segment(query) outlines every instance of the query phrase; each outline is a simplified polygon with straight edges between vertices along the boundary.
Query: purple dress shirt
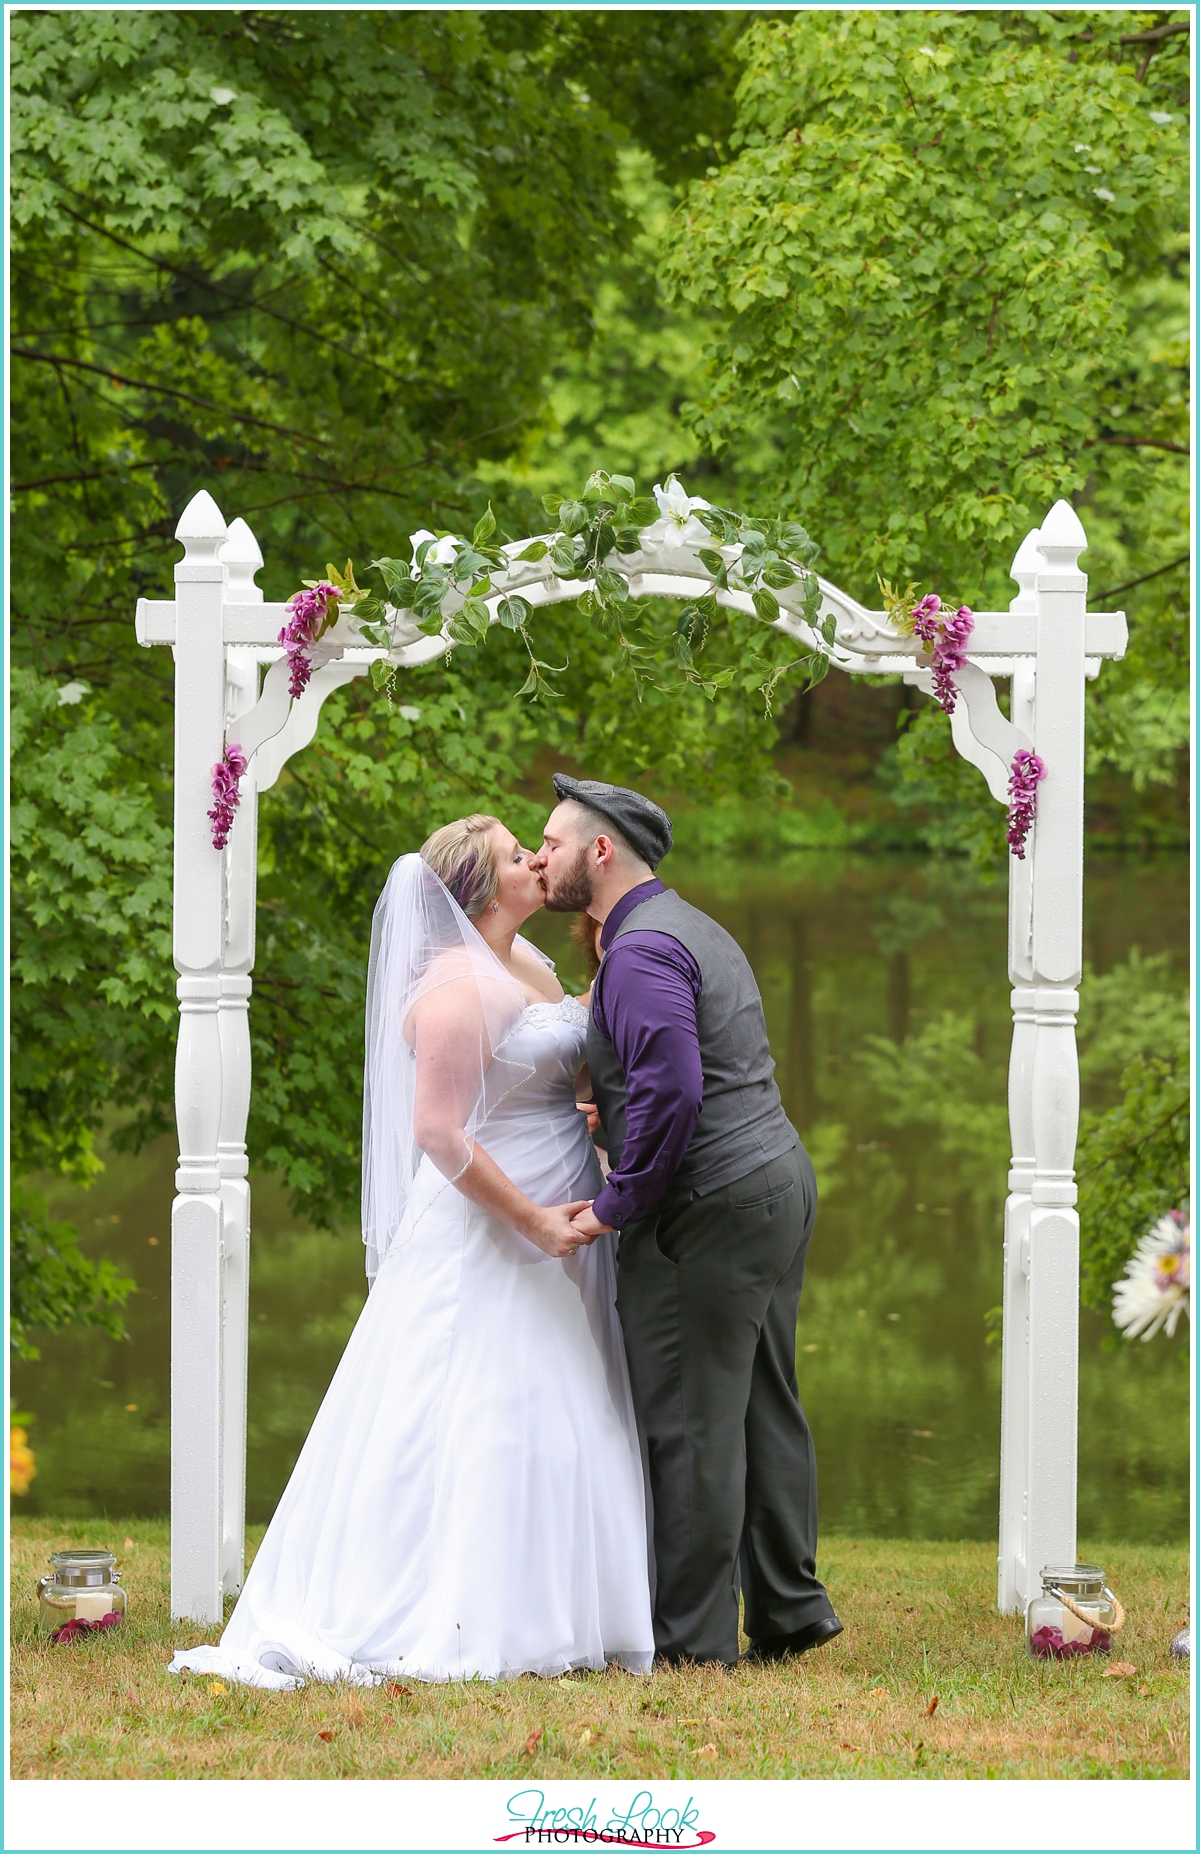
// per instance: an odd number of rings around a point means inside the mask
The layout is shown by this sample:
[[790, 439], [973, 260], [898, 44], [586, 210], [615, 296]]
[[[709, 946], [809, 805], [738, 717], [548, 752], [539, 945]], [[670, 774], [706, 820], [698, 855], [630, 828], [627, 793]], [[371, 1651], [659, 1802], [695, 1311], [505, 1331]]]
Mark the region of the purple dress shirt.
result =
[[697, 1005], [701, 989], [701, 971], [692, 954], [674, 937], [660, 931], [632, 929], [613, 942], [625, 918], [642, 902], [666, 890], [657, 877], [626, 893], [609, 912], [601, 932], [603, 985], [594, 984], [591, 1007], [597, 1028], [611, 1041], [624, 1070], [627, 1087], [626, 1132], [618, 1166], [610, 1173], [592, 1208], [602, 1223], [618, 1229], [649, 1212], [667, 1191], [691, 1141], [702, 1107], [703, 1077], [697, 1026]]

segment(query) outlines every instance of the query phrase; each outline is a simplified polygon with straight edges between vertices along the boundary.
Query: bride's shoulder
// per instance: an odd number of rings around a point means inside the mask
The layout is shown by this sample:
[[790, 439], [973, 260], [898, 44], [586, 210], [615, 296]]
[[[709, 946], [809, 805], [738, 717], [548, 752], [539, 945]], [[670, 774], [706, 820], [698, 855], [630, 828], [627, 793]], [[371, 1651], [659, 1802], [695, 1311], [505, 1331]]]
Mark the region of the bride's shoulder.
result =
[[474, 952], [464, 947], [443, 950], [436, 954], [421, 974], [417, 989], [422, 993], [458, 979], [472, 979], [495, 976], [491, 968], [485, 965]]
[[554, 962], [530, 942], [519, 935], [514, 939], [510, 959], [510, 968], [519, 979], [530, 1003], [542, 1002], [559, 1003], [565, 995], [557, 977]]
[[450, 949], [438, 954], [425, 969], [411, 992], [404, 1014], [406, 1027], [422, 1019], [448, 1021], [463, 1018], [476, 1019], [482, 1010], [490, 1021], [499, 1013], [501, 1017], [519, 1014], [523, 999], [520, 983], [492, 961], [483, 961], [469, 949]]

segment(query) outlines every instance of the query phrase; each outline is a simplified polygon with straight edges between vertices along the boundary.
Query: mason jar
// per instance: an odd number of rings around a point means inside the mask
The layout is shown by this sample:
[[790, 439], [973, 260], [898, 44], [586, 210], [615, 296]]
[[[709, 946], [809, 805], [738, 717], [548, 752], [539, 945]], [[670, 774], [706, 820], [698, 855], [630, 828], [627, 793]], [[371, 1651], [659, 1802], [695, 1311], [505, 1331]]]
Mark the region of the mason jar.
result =
[[1030, 1653], [1039, 1658], [1063, 1659], [1092, 1654], [1109, 1654], [1112, 1649], [1112, 1634], [1124, 1621], [1123, 1611], [1106, 1584], [1104, 1570], [1094, 1565], [1047, 1567], [1042, 1571], [1042, 1594], [1030, 1600], [1027, 1612], [1027, 1639]]
[[45, 1626], [55, 1630], [72, 1621], [101, 1622], [107, 1616], [114, 1615], [121, 1621], [125, 1617], [127, 1597], [121, 1585], [114, 1554], [104, 1550], [70, 1549], [50, 1554], [51, 1573], [41, 1578], [38, 1585], [40, 1617]]

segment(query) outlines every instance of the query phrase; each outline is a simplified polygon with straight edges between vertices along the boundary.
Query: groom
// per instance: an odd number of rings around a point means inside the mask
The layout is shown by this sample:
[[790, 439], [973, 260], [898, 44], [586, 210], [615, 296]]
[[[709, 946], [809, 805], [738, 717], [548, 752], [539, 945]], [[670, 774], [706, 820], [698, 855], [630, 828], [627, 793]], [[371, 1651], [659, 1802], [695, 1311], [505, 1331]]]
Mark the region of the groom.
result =
[[797, 1309], [817, 1199], [811, 1161], [783, 1112], [760, 998], [749, 964], [730, 934], [655, 878], [654, 870], [673, 844], [671, 821], [655, 803], [626, 788], [555, 775], [556, 798], [538, 858], [549, 910], [585, 912], [601, 924], [602, 965], [593, 988], [587, 1054], [611, 1171], [602, 1192], [572, 1223], [583, 1239], [618, 1230], [618, 1299], [636, 1412], [647, 1442], [656, 1560], [655, 1643], [661, 1661], [738, 1662], [738, 1583], [753, 1660], [778, 1660], [833, 1638], [842, 1628], [815, 1573], [817, 1518], [815, 1457], [794, 1374]]

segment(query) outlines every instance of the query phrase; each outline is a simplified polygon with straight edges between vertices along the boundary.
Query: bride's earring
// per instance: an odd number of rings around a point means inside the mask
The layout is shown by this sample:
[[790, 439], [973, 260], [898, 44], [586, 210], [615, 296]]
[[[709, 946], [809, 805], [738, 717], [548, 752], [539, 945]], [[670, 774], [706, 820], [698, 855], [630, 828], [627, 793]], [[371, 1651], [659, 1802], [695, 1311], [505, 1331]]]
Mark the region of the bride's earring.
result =
[[492, 910], [493, 914], [498, 914], [499, 910], [499, 906], [498, 902], [493, 902], [492, 906]]

